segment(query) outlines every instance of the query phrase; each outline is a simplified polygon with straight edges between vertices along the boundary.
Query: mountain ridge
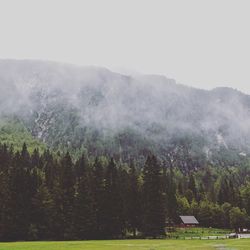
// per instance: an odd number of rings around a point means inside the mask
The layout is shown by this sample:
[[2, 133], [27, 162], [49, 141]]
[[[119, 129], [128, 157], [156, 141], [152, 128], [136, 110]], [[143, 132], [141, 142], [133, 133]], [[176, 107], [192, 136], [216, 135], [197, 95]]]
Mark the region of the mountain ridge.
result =
[[240, 153], [246, 154], [250, 153], [250, 118], [249, 114], [250, 106], [250, 96], [232, 88], [220, 87], [210, 90], [205, 90], [178, 84], [173, 80], [161, 75], [146, 75], [128, 76], [113, 72], [105, 68], [91, 66], [87, 67], [62, 63], [27, 60], [0, 60], [0, 98], [1, 102], [0, 115], [15, 115], [22, 121], [33, 136], [55, 150], [85, 150], [95, 155], [108, 153], [126, 161], [138, 155], [145, 158], [145, 152], [153, 151], [163, 159], [167, 154], [166, 149], [173, 148], [180, 151], [180, 143], [189, 144], [189, 156], [207, 159], [213, 162], [212, 155], [218, 155], [221, 150], [233, 153], [237, 159]]

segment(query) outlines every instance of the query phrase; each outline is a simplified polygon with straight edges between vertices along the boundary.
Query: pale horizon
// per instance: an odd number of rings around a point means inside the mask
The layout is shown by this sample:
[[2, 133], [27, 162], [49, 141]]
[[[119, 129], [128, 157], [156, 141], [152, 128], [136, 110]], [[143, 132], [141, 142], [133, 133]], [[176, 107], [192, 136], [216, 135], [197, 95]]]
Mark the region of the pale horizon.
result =
[[135, 73], [164, 75], [169, 78], [175, 79], [177, 83], [203, 89], [212, 89], [216, 87], [231, 87], [250, 94], [250, 76], [248, 72], [248, 67], [250, 55], [250, 38], [248, 32], [250, 21], [248, 13], [250, 2], [242, 0], [201, 1], [195, 0], [185, 1], [181, 0], [173, 1], [145, 1], [137, 0], [131, 1], [111, 0], [101, 1], [75, 0], [71, 1], [63, 0], [59, 1], [3, 0], [0, 3], [0, 28], [1, 32], [0, 51], [0, 58], [13, 59], [26, 59], [61, 62], [84, 66], [95, 66], [104, 67], [116, 72], [128, 74]]

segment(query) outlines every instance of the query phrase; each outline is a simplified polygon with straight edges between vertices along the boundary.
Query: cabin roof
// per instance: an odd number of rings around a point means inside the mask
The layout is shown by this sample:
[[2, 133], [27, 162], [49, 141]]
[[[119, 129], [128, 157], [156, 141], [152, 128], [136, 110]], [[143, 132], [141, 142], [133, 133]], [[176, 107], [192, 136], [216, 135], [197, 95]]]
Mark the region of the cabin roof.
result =
[[181, 219], [184, 224], [199, 224], [199, 223], [195, 217], [193, 216], [180, 216]]

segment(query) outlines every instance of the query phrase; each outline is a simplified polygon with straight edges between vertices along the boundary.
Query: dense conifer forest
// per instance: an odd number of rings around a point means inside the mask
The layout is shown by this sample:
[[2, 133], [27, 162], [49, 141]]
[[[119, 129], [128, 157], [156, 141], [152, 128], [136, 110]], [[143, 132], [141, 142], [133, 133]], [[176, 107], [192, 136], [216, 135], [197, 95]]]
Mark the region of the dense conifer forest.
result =
[[75, 160], [69, 153], [63, 154], [48, 151], [40, 152], [36, 149], [30, 154], [25, 143], [19, 152], [3, 143], [0, 147], [0, 241], [30, 240], [60, 240], [83, 239], [106, 239], [136, 237], [164, 237], [167, 227], [178, 224], [180, 215], [195, 215], [202, 226], [209, 227], [238, 229], [250, 226], [250, 166], [247, 162], [240, 167], [214, 166], [208, 164], [202, 168], [185, 171], [168, 161], [162, 162], [153, 155], [149, 153], [143, 167], [138, 167], [132, 159], [127, 164], [106, 155], [95, 157], [85, 154]]

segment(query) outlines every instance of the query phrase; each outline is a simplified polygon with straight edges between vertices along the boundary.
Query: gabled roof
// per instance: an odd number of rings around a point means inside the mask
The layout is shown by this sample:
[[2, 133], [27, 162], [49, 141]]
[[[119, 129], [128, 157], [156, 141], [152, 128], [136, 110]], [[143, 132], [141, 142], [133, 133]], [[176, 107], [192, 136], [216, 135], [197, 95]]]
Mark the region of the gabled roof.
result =
[[184, 224], [199, 224], [199, 223], [195, 217], [193, 216], [180, 216], [181, 219]]

